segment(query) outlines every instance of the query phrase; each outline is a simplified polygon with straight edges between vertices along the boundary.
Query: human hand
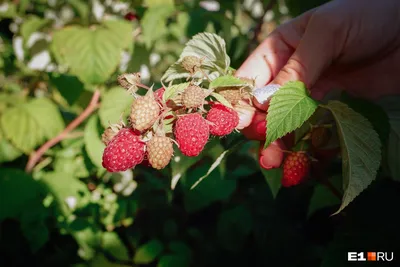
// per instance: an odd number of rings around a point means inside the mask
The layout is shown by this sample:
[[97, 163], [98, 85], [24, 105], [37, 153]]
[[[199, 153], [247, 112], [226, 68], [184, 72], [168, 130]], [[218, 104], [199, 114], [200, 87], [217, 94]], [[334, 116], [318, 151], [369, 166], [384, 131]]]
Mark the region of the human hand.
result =
[[[400, 76], [398, 69], [400, 62], [400, 1], [394, 0], [371, 1], [367, 0], [335, 0], [312, 10], [282, 25], [269, 35], [265, 41], [256, 49], [237, 71], [237, 76], [255, 78], [257, 88], [267, 84], [283, 84], [289, 81], [298, 80], [304, 82], [314, 98], [320, 99], [333, 88], [344, 89], [350, 93], [364, 98], [375, 99], [384, 95], [399, 93]], [[265, 113], [254, 116], [253, 123], [242, 132], [250, 138], [258, 140], [260, 136], [261, 121], [265, 121]], [[263, 151], [259, 153], [261, 166], [277, 167], [281, 164], [268, 164], [269, 154]], [[268, 102], [263, 99], [255, 100], [253, 104], [262, 110], [267, 110]]]

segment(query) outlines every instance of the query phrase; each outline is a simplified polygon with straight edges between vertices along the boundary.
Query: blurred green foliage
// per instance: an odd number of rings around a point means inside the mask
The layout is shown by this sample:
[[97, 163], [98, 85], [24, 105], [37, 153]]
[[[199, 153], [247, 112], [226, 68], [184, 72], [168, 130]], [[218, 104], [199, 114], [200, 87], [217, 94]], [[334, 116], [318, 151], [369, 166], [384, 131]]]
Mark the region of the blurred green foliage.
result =
[[[391, 232], [392, 225], [399, 225], [386, 203], [399, 201], [399, 185], [385, 180], [377, 182], [343, 214], [328, 217], [338, 206], [338, 201], [321, 185], [308, 184], [291, 189], [280, 189], [278, 174], [260, 170], [256, 158], [258, 143], [249, 141], [223, 159], [222, 163], [194, 190], [189, 189], [197, 179], [205, 174], [211, 165], [237, 136], [210, 141], [203, 154], [195, 158], [185, 158], [177, 151], [169, 167], [160, 172], [141, 166], [123, 173], [108, 173], [101, 167], [101, 155], [104, 148], [101, 139], [102, 130], [129, 108], [130, 102], [122, 96], [123, 90], [115, 84], [117, 75], [124, 72], [141, 72], [143, 82], [160, 87], [160, 79], [167, 67], [177, 60], [186, 42], [195, 34], [205, 31], [216, 33], [226, 41], [232, 67], [238, 67], [257, 44], [258, 39], [253, 37], [257, 24], [262, 22], [262, 29], [266, 29], [321, 3], [321, 1], [276, 1], [263, 22], [267, 1], [248, 0], [244, 1], [150, 0], [119, 1], [115, 0], [34, 0], [0, 1], [0, 266], [157, 266], [161, 267], [210, 266], [321, 266], [346, 266], [347, 250], [375, 250], [374, 244], [385, 244], [381, 250], [393, 251], [392, 240], [398, 240], [398, 231]], [[95, 89], [101, 92], [100, 108], [60, 142], [45, 153], [31, 173], [24, 172], [29, 156], [46, 141], [55, 137], [87, 107]], [[358, 202], [383, 207], [376, 216]], [[365, 233], [374, 233], [369, 243], [364, 243]], [[388, 227], [382, 227], [382, 221], [392, 221]], [[387, 190], [383, 198], [379, 189]]]

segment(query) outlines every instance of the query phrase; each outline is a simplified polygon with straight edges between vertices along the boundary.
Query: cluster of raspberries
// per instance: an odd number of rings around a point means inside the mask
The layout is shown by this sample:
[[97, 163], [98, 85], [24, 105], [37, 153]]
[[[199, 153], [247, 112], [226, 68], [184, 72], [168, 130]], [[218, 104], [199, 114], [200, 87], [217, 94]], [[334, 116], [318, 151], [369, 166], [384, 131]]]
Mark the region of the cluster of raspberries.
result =
[[[120, 85], [125, 88], [135, 96], [127, 125], [122, 122], [108, 127], [103, 134], [102, 139], [106, 146], [103, 154], [102, 165], [110, 172], [117, 172], [124, 171], [144, 162], [149, 164], [156, 169], [163, 169], [170, 161], [174, 151], [173, 147], [175, 143], [183, 155], [191, 157], [198, 156], [204, 148], [210, 136], [223, 137], [233, 132], [239, 123], [239, 115], [235, 110], [216, 101], [207, 100], [211, 92], [192, 82], [183, 90], [171, 99], [163, 100], [165, 89], [161, 88], [153, 92], [150, 88], [146, 94], [141, 96], [135, 94], [137, 87], [147, 87], [140, 83], [140, 76], [136, 74], [125, 74], [118, 78]], [[233, 103], [241, 98], [241, 91], [229, 88], [222, 93], [229, 102]], [[165, 122], [172, 125], [172, 131], [168, 132], [164, 131]], [[190, 72], [195, 72], [195, 65], [186, 66]]]

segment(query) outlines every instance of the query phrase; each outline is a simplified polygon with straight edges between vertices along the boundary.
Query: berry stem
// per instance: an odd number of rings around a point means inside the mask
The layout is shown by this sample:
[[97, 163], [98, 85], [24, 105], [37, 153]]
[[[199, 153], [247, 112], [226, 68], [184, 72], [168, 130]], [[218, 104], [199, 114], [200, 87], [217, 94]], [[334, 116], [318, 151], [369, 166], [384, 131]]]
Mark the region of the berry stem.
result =
[[148, 90], [151, 90], [150, 87], [147, 86], [141, 83], [137, 83], [137, 86]]
[[99, 106], [100, 91], [96, 90], [93, 95], [89, 104], [83, 112], [64, 129], [60, 134], [53, 138], [49, 140], [44, 144], [36, 151], [32, 152], [30, 156], [27, 164], [25, 168], [25, 172], [31, 172], [44, 153], [49, 149], [64, 139], [68, 137], [68, 134], [83, 122], [92, 112], [96, 110]]

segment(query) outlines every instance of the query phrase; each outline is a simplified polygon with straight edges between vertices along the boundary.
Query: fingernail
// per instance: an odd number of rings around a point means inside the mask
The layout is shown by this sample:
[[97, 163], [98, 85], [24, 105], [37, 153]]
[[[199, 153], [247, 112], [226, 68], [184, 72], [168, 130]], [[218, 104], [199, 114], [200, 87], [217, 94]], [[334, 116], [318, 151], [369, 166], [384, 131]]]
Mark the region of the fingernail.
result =
[[280, 87], [280, 85], [276, 84], [271, 84], [264, 86], [265, 87], [258, 88], [253, 91], [253, 95], [257, 101], [261, 104], [263, 104], [269, 101], [272, 96]]

